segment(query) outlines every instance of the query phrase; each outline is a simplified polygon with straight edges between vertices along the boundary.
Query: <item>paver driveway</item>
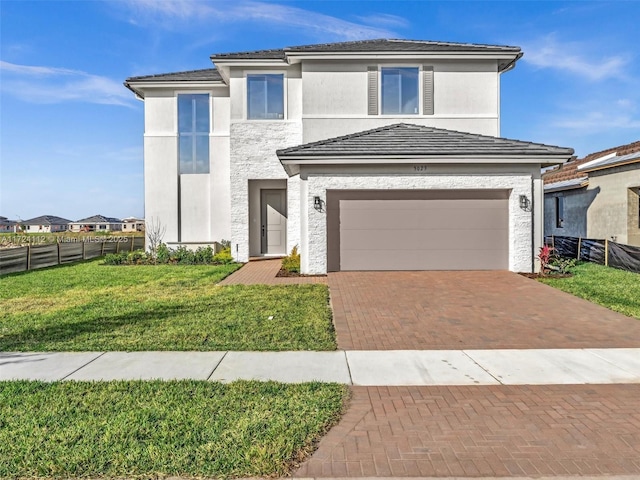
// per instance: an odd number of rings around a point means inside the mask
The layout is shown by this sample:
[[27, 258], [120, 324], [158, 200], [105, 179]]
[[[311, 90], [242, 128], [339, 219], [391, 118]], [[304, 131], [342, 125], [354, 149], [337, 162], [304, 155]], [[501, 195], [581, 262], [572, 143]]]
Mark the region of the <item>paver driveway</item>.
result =
[[347, 350], [458, 349], [528, 348], [585, 348], [640, 347], [640, 322], [514, 273], [501, 271], [439, 272], [331, 272], [328, 277], [339, 349]]
[[[297, 477], [439, 477], [601, 476], [624, 475], [640, 479], [640, 384], [623, 385], [578, 385], [353, 387], [351, 405], [342, 420], [321, 441], [318, 449], [293, 475]], [[518, 275], [506, 272], [341, 272], [328, 275], [339, 347], [343, 349], [419, 349], [640, 347], [640, 321], [631, 319]]]

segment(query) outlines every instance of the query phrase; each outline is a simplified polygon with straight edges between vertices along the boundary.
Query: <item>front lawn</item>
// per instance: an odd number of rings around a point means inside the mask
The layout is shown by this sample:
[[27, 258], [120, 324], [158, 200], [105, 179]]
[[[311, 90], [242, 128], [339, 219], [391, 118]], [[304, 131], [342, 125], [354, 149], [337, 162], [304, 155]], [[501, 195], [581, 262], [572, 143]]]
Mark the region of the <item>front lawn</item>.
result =
[[183, 350], [209, 351], [218, 350], [334, 350], [336, 346], [328, 300], [328, 287], [324, 285], [242, 286], [216, 286], [217, 282], [237, 269], [239, 265], [201, 266], [160, 265], [154, 266], [107, 266], [95, 261], [0, 277], [0, 301], [3, 310], [0, 316], [0, 351], [106, 351]]
[[343, 385], [314, 383], [294, 385], [253, 382], [236, 382], [228, 385], [201, 381], [152, 382], [134, 381], [110, 382], [62, 382], [52, 383], [17, 381], [0, 383], [0, 478], [67, 478], [71, 477], [144, 478], [172, 475], [189, 477], [204, 476], [223, 478], [235, 476], [283, 476], [313, 449], [314, 443], [340, 418], [349, 390]]
[[619, 313], [640, 319], [640, 274], [621, 270], [592, 263], [581, 263], [573, 269], [574, 276], [567, 278], [555, 278], [551, 277], [539, 279], [541, 282], [603, 306]]

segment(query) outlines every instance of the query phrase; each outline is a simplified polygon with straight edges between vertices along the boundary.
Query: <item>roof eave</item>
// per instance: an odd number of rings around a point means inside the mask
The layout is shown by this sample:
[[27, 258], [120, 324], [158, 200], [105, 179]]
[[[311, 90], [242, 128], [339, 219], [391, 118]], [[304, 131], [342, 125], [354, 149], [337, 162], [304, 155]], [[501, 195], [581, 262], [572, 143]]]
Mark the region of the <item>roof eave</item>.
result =
[[584, 188], [588, 186], [588, 180], [585, 181], [579, 184], [572, 185], [559, 187], [555, 187], [543, 188], [545, 194], [546, 193], [551, 193], [570, 190], [575, 190]]
[[125, 87], [132, 91], [135, 95], [141, 99], [144, 99], [145, 90], [172, 89], [180, 88], [189, 89], [203, 89], [229, 87], [224, 81], [212, 80], [186, 81], [182, 80], [180, 81], [146, 81], [132, 82], [128, 81], [124, 82]]
[[336, 165], [397, 164], [410, 164], [418, 162], [425, 164], [508, 164], [512, 163], [527, 164], [552, 165], [566, 162], [571, 157], [567, 155], [460, 155], [428, 155], [422, 154], [374, 155], [349, 155], [345, 154], [337, 155], [297, 155], [277, 154], [283, 166], [290, 165]]
[[578, 171], [587, 173], [605, 169], [628, 165], [636, 163], [640, 163], [640, 158], [635, 158], [630, 160], [614, 163], [612, 163], [600, 166], [595, 166], [583, 169], [578, 166]]

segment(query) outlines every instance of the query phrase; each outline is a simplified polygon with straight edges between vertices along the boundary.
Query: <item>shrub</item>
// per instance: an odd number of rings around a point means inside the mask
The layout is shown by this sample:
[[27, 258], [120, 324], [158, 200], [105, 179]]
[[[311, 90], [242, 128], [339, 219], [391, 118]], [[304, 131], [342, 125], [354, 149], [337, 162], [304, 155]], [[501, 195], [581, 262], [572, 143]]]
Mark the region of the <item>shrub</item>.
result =
[[229, 246], [216, 254], [210, 246], [204, 247], [199, 247], [194, 251], [190, 250], [184, 246], [180, 246], [175, 249], [171, 249], [163, 243], [156, 248], [155, 256], [149, 252], [143, 250], [139, 250], [106, 255], [102, 264], [109, 265], [140, 265], [163, 264], [171, 264], [191, 265], [198, 264], [202, 265], [217, 264], [229, 264], [234, 262]]
[[298, 247], [294, 246], [289, 256], [283, 258], [282, 263], [282, 269], [288, 272], [293, 273], [300, 273], [300, 255], [298, 252]]
[[577, 264], [577, 259], [573, 258], [566, 258], [555, 255], [551, 257], [550, 268], [555, 272], [562, 274], [568, 274]]
[[162, 264], [166, 264], [170, 262], [171, 256], [171, 251], [166, 244], [162, 243], [156, 248], [156, 259], [157, 263]]
[[214, 254], [213, 249], [209, 246], [205, 247], [198, 247], [194, 254], [194, 263], [199, 264], [209, 264], [213, 263]]
[[147, 254], [144, 250], [136, 250], [127, 254], [126, 255], [126, 264], [133, 265], [138, 265], [152, 263], [152, 260]]
[[108, 254], [104, 257], [103, 264], [108, 265], [122, 265], [127, 264], [128, 253], [124, 252], [122, 253], [116, 253]]
[[212, 260], [214, 264], [229, 264], [235, 262], [231, 254], [230, 245], [214, 255]]

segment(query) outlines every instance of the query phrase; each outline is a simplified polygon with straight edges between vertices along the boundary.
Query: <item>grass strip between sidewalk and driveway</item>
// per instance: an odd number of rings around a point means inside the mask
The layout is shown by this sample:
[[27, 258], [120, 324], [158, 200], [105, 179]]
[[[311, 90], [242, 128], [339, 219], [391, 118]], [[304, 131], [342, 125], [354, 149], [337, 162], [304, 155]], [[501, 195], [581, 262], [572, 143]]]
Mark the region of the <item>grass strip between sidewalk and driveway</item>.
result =
[[543, 283], [628, 316], [640, 319], [640, 274], [591, 263], [579, 263], [572, 271], [573, 276], [566, 278], [556, 278], [550, 277], [538, 279]]
[[196, 351], [232, 350], [276, 351], [297, 350], [335, 350], [336, 344], [329, 304], [329, 294], [327, 285], [285, 285], [219, 286], [215, 284], [237, 269], [239, 265], [203, 266], [190, 265], [124, 266], [107, 266], [95, 261], [11, 275], [1, 278], [0, 299], [4, 309], [0, 317], [0, 351], [106, 351], [183, 350]]
[[190, 477], [209, 476], [217, 478], [284, 475], [312, 451], [316, 442], [342, 415], [348, 395], [347, 386], [313, 383], [288, 385], [271, 382], [237, 382], [226, 384], [201, 381], [182, 381], [54, 382], [13, 381], [0, 383], [0, 478], [67, 478], [71, 477], [130, 478], [154, 478], [167, 475]]

